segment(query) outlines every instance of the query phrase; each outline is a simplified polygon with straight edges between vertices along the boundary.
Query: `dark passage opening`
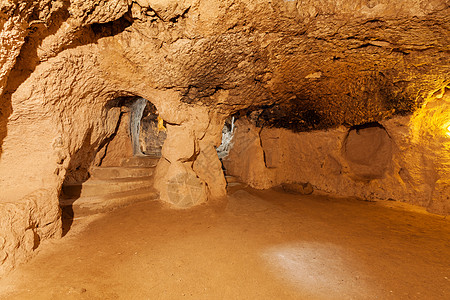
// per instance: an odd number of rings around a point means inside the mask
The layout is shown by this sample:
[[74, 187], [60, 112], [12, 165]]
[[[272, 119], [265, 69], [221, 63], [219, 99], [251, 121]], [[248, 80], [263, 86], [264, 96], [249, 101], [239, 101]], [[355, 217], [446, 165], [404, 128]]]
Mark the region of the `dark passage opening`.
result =
[[[111, 209], [128, 201], [154, 197], [152, 177], [154, 168], [157, 164], [166, 135], [164, 123], [159, 117], [156, 107], [144, 98], [132, 96], [134, 97], [119, 97], [108, 102], [105, 106], [105, 111], [116, 110], [121, 110], [114, 132], [101, 141], [91, 144], [92, 127], [86, 134], [82, 146], [72, 155], [62, 188], [60, 198], [60, 205], [62, 209], [63, 237], [69, 231], [75, 218]], [[108, 118], [111, 114], [105, 114]], [[135, 192], [136, 197], [132, 197]]]

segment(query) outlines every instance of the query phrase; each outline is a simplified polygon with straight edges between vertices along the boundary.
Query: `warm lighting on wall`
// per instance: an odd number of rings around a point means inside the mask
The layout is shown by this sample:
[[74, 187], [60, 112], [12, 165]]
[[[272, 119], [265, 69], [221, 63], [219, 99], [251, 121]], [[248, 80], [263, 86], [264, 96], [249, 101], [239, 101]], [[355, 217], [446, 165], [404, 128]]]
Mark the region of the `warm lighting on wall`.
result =
[[[450, 137], [450, 121], [449, 121], [445, 123], [444, 123], [441, 128], [442, 128], [442, 129], [444, 133], [447, 137]], [[449, 116], [450, 118], [450, 112], [449, 110], [449, 115], [447, 117], [447, 121]]]
[[[428, 145], [434, 142], [438, 143], [442, 147], [450, 149], [450, 142], [448, 139], [450, 136], [450, 82], [443, 84], [443, 87], [431, 92], [430, 93], [421, 108], [417, 110], [411, 120], [412, 140], [413, 143], [424, 143]], [[450, 155], [446, 154], [448, 157], [450, 160]]]

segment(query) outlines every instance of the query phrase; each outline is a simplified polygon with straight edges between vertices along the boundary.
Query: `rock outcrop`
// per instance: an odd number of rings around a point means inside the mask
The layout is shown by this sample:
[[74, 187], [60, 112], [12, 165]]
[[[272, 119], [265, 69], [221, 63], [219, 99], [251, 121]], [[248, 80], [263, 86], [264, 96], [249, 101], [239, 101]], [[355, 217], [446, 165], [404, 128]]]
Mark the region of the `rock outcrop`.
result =
[[[0, 274], [25, 260], [42, 239], [60, 235], [58, 196], [69, 169], [88, 170], [96, 164], [96, 155], [114, 135], [121, 113], [115, 102], [120, 97], [141, 97], [151, 102], [167, 125], [167, 134], [155, 180], [161, 199], [179, 207], [186, 207], [224, 196], [226, 183], [214, 148], [220, 144], [221, 131], [226, 118], [234, 114], [251, 116], [253, 121], [247, 125], [262, 128], [261, 134], [251, 131], [247, 149], [259, 157], [265, 154], [258, 135], [278, 131], [284, 136], [291, 135], [279, 127], [298, 132], [332, 128], [328, 131], [298, 134], [318, 137], [310, 146], [311, 153], [321, 144], [329, 149], [339, 149], [348, 127], [369, 122], [381, 122], [393, 141], [392, 160], [394, 164], [376, 171], [376, 176], [395, 177], [396, 183], [402, 178], [417, 178], [417, 182], [402, 179], [402, 187], [395, 189], [395, 199], [409, 201], [413, 190], [420, 189], [431, 197], [413, 202], [444, 212], [448, 210], [448, 169], [445, 163], [447, 140], [432, 127], [444, 112], [441, 100], [428, 100], [428, 94], [446, 85], [450, 74], [449, 49], [450, 4], [448, 0], [311, 1], [178, 0], [39, 0], [29, 1], [13, 0], [0, 3], [0, 239]], [[265, 172], [266, 164], [258, 158], [253, 165], [244, 166], [257, 187], [270, 187], [278, 180], [276, 171]], [[339, 184], [352, 187], [346, 194], [362, 190], [363, 184], [341, 176], [326, 181], [319, 171], [312, 179], [299, 180], [330, 191]], [[332, 173], [347, 172], [334, 150], [319, 153]], [[423, 157], [423, 163], [412, 169], [403, 167], [410, 156], [419, 159], [414, 149], [419, 144], [428, 151]], [[274, 153], [265, 161], [276, 169], [283, 155]], [[376, 194], [384, 198], [392, 196], [388, 185]], [[421, 184], [419, 179], [434, 176], [435, 185]], [[383, 185], [387, 179], [370, 180], [371, 185]], [[349, 165], [349, 170], [360, 177], [368, 172], [358, 173]], [[413, 113], [415, 122], [412, 131], [409, 121]], [[430, 134], [440, 142], [428, 143]], [[321, 167], [311, 160], [311, 168]], [[299, 153], [309, 153], [303, 148], [298, 148]], [[338, 183], [329, 185], [317, 181]]]

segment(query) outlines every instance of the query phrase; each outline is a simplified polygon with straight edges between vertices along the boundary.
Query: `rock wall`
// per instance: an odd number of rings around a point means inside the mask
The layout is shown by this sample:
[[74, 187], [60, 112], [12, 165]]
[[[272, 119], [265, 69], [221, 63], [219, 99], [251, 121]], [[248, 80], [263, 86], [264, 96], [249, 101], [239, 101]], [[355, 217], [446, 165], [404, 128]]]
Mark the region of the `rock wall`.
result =
[[284, 129], [268, 128], [259, 128], [246, 118], [236, 121], [236, 132], [233, 138], [230, 154], [223, 161], [227, 174], [236, 176], [256, 189], [265, 189], [285, 183], [311, 183], [316, 190], [347, 197], [357, 197], [368, 200], [395, 200], [425, 207], [432, 212], [445, 215], [450, 214], [450, 195], [449, 191], [450, 175], [449, 164], [450, 154], [450, 117], [449, 113], [450, 91], [447, 86], [432, 94], [425, 103], [413, 116], [397, 117], [384, 121], [379, 125], [358, 126], [351, 128], [341, 127], [324, 131], [317, 131], [297, 133]]
[[[448, 54], [450, 17], [448, 0], [315, 1], [173, 0], [90, 0], [26, 1], [1, 1], [0, 8], [0, 211], [0, 274], [30, 256], [37, 243], [30, 246], [32, 233], [35, 241], [60, 235], [58, 196], [62, 183], [72, 170], [87, 170], [95, 163], [97, 154], [114, 133], [120, 116], [120, 109], [109, 104], [119, 97], [142, 97], [154, 104], [167, 126], [167, 138], [162, 149], [156, 184], [162, 200], [179, 207], [186, 207], [225, 195], [225, 180], [214, 148], [219, 145], [224, 119], [242, 109], [261, 110], [260, 121], [270, 125], [299, 130], [322, 129], [346, 124], [350, 126], [373, 121], [381, 121], [390, 135], [387, 119], [398, 114], [413, 114], [423, 102], [427, 93], [440, 87], [448, 78], [450, 67]], [[440, 197], [446, 197], [446, 167], [425, 155], [427, 170], [437, 179], [434, 187], [420, 187]], [[258, 186], [270, 186], [273, 175], [267, 173]], [[264, 158], [264, 152], [254, 140], [250, 148]], [[267, 166], [259, 164], [246, 166], [257, 173]], [[350, 187], [364, 185], [343, 180]], [[444, 154], [437, 143], [432, 150]], [[320, 143], [340, 144], [323, 138]], [[379, 179], [373, 179], [370, 184], [380, 183]], [[436, 201], [436, 209], [440, 209], [441, 202]]]
[[130, 112], [128, 111], [121, 115], [118, 127], [116, 131], [109, 142], [105, 143], [105, 145], [102, 149], [97, 152], [98, 157], [96, 159], [95, 165], [101, 165], [102, 167], [119, 166], [124, 159], [128, 158], [133, 157], [133, 148], [131, 135], [130, 128]]
[[[7, 127], [8, 134], [3, 141], [3, 150], [0, 162], [1, 210], [4, 215], [9, 215], [8, 211], [20, 211], [17, 215], [28, 222], [15, 222], [15, 217], [2, 219], [0, 231], [6, 242], [2, 244], [2, 273], [8, 270], [18, 263], [30, 257], [35, 247], [23, 246], [34, 226], [42, 226], [42, 230], [33, 230], [38, 240], [60, 235], [61, 226], [58, 196], [69, 169], [71, 177], [79, 179], [72, 171], [79, 170], [85, 174], [94, 163], [96, 155], [116, 131], [120, 114], [120, 107], [110, 106], [111, 101], [121, 97], [137, 95], [152, 100], [163, 118], [172, 124], [168, 129], [168, 135], [171, 139], [163, 149], [164, 164], [159, 168], [165, 175], [160, 177], [158, 188], [161, 193], [161, 199], [178, 207], [186, 207], [206, 201], [208, 195], [212, 198], [224, 196], [225, 192], [225, 183], [218, 158], [201, 156], [204, 164], [196, 164], [196, 170], [214, 171], [218, 177], [212, 180], [208, 172], [199, 175], [193, 170], [195, 160], [202, 149], [214, 147], [216, 127], [220, 136], [224, 116], [180, 102], [179, 92], [157, 90], [147, 86], [136, 86], [134, 80], [123, 81], [118, 85], [104, 77], [98, 62], [98, 48], [92, 44], [75, 49], [71, 49], [39, 66], [24, 83], [20, 85], [11, 98], [13, 112], [8, 120]], [[183, 200], [184, 195], [190, 196]]]
[[17, 264], [27, 260], [32, 256], [33, 252], [39, 245], [41, 241], [49, 238], [61, 236], [62, 227], [61, 226], [58, 198], [55, 190], [46, 190], [40, 189], [14, 203], [0, 203], [0, 274], [4, 274], [9, 271]]
[[222, 128], [226, 117], [220, 114], [210, 114], [208, 110], [199, 108], [191, 109], [185, 105], [185, 110], [180, 110], [176, 107], [171, 110], [159, 110], [163, 118], [168, 121], [167, 130], [167, 136], [162, 149], [162, 158], [158, 165], [155, 177], [155, 186], [160, 192], [160, 196], [162, 200], [180, 208], [185, 208], [205, 202], [207, 198], [214, 199], [223, 198], [226, 194], [226, 183], [215, 148], [220, 145]]

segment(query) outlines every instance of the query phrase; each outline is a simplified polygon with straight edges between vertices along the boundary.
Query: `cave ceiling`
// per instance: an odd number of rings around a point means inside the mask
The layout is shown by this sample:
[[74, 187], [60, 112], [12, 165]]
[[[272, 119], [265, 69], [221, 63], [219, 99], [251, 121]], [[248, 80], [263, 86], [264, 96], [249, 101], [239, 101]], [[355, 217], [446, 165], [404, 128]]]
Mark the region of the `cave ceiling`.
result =
[[[442, 87], [450, 79], [450, 1], [389, 1], [288, 1], [278, 0], [270, 1], [208, 0], [176, 1], [165, 0], [107, 1], [32, 1], [28, 3], [28, 14], [20, 13], [18, 1], [2, 6], [2, 19], [18, 15], [26, 26], [24, 42], [11, 74], [16, 78], [27, 77], [39, 64], [48, 64], [68, 51], [76, 52], [77, 56], [95, 56], [93, 68], [107, 80], [114, 82], [134, 81], [159, 90], [173, 90], [179, 93], [181, 101], [190, 105], [202, 105], [229, 114], [252, 114], [259, 124], [301, 130], [321, 129], [342, 125], [350, 126], [413, 113], [424, 101], [429, 93]], [[16, 85], [9, 80], [6, 92], [13, 93]], [[64, 67], [71, 68], [69, 60]]]

